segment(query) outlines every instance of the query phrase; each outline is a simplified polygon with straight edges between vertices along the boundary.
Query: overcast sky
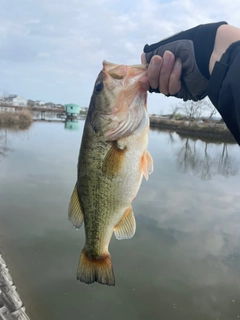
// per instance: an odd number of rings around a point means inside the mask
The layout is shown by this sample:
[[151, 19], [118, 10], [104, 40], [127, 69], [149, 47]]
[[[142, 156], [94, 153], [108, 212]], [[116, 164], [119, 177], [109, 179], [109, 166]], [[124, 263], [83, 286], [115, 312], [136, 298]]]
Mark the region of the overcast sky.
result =
[[[125, 64], [135, 64], [140, 62], [140, 57], [143, 47], [146, 43], [151, 44], [175, 33], [200, 24], [224, 20], [233, 25], [240, 27], [239, 16], [239, 0], [195, 0], [156, 1], [152, 0], [38, 0], [0, 0], [0, 94], [3, 89], [9, 93], [16, 93], [27, 99], [50, 101], [56, 103], [76, 103], [87, 107], [89, 102], [95, 80], [102, 67], [102, 61], [107, 60], [111, 62]], [[179, 100], [173, 98], [167, 98], [158, 94], [149, 94], [148, 104], [150, 113], [157, 113], [166, 111]]]

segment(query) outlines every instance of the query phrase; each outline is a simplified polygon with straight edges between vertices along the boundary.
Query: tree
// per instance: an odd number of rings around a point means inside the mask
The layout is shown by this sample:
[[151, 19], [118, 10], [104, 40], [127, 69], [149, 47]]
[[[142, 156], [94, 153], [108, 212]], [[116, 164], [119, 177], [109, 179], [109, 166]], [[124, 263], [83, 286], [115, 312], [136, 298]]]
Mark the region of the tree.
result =
[[170, 117], [170, 119], [174, 118], [175, 115], [179, 109], [179, 106], [177, 105], [173, 105], [175, 106], [171, 106], [171, 112], [172, 110]]
[[216, 108], [215, 108], [211, 102], [208, 97], [207, 97], [202, 100], [196, 101], [197, 102], [193, 101], [190, 100], [185, 102], [181, 102], [180, 105], [179, 110], [181, 110], [186, 117], [190, 120], [198, 119], [201, 117], [206, 117], [210, 119], [216, 114], [218, 113]]
[[181, 101], [180, 106], [179, 108], [188, 119], [191, 120], [197, 119], [201, 117], [203, 112], [204, 107], [202, 101], [197, 101], [197, 102], [189, 100], [190, 101], [182, 102]]
[[205, 106], [205, 108], [208, 113], [208, 118], [211, 119], [214, 115], [218, 113], [217, 109], [214, 106], [209, 99], [210, 98], [204, 98], [206, 99], [202, 100]]

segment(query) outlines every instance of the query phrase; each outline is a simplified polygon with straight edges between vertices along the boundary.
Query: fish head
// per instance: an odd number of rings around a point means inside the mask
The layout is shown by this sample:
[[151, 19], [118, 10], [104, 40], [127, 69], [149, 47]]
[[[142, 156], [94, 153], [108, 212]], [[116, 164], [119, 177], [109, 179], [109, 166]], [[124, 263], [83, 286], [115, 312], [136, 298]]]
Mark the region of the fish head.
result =
[[134, 132], [139, 125], [146, 111], [147, 105], [147, 90], [141, 87], [139, 80], [143, 76], [147, 74], [147, 65], [136, 65], [130, 66], [114, 64], [104, 61], [103, 64], [103, 68], [97, 78], [94, 87], [89, 109], [90, 119], [94, 132], [106, 140], [111, 141], [127, 136]]

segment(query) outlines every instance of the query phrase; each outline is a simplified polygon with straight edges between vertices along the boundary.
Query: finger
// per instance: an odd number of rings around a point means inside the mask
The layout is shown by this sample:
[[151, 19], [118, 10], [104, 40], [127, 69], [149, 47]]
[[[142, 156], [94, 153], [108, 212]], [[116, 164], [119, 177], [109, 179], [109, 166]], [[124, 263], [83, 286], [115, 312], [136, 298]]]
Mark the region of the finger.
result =
[[169, 94], [171, 95], [175, 95], [181, 88], [181, 81], [182, 67], [182, 63], [180, 59], [178, 57], [175, 62], [174, 67], [170, 76], [169, 83]]
[[172, 52], [166, 50], [163, 56], [163, 60], [159, 77], [160, 91], [162, 93], [166, 95], [170, 94], [169, 93], [169, 84], [170, 76], [174, 67], [175, 59], [175, 57]]
[[163, 59], [162, 58], [162, 57], [156, 55], [154, 56], [153, 56], [149, 64], [148, 69], [148, 77], [150, 85], [153, 89], [155, 89], [159, 87], [159, 76], [162, 64]]
[[141, 58], [141, 63], [144, 64], [149, 64], [147, 62], [145, 53], [142, 53]]
[[140, 85], [142, 89], [147, 91], [151, 88], [150, 87], [149, 83], [148, 78], [147, 76], [144, 76], [140, 78], [139, 81]]

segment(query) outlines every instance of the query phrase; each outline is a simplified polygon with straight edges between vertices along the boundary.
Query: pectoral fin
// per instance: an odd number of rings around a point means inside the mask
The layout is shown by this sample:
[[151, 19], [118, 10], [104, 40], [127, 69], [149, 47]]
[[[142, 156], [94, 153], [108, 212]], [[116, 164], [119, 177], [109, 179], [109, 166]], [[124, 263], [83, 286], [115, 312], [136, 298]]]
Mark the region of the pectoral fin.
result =
[[76, 228], [80, 228], [83, 222], [84, 218], [81, 207], [77, 189], [77, 184], [76, 184], [73, 191], [69, 205], [68, 212], [68, 216], [70, 221]]
[[115, 227], [114, 229], [115, 237], [119, 240], [125, 239], [129, 239], [133, 237], [135, 233], [136, 229], [136, 223], [134, 215], [132, 209], [131, 205], [125, 212], [122, 219], [120, 221]]
[[145, 175], [146, 180], [148, 180], [148, 175], [152, 173], [153, 171], [153, 160], [149, 152], [147, 150], [143, 155], [141, 161], [141, 168], [143, 172], [144, 177]]
[[117, 175], [120, 171], [122, 167], [123, 162], [125, 158], [125, 153], [126, 149], [125, 146], [120, 146], [117, 141], [113, 142], [112, 141], [112, 146], [109, 150], [103, 162], [102, 169], [103, 173], [107, 175], [108, 176], [113, 176]]

